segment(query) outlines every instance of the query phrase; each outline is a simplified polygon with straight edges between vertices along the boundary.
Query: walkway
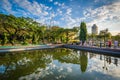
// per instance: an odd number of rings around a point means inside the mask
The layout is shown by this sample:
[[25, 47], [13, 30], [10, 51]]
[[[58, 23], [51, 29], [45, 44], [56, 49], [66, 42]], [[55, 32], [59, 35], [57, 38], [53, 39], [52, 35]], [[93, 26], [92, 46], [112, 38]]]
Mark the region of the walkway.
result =
[[42, 45], [28, 46], [19, 46], [8, 48], [0, 48], [0, 53], [12, 52], [19, 51], [23, 51], [34, 50], [47, 49], [56, 48], [61, 46], [63, 45], [59, 45], [55, 44], [57, 45]]
[[0, 48], [0, 53], [5, 53], [10, 52], [21, 51], [34, 50], [47, 49], [56, 48], [60, 48], [58, 47], [62, 48], [66, 48], [75, 49], [87, 51], [96, 53], [100, 53], [108, 55], [112, 55], [115, 56], [120, 57], [120, 49], [118, 48], [119, 49], [108, 48], [104, 48], [94, 47], [86, 46], [72, 45], [66, 45], [68, 44], [64, 45], [60, 44], [56, 44], [54, 45], [43, 45], [29, 46], [24, 46], [12, 48]]
[[106, 48], [92, 47], [86, 46], [72, 45], [64, 45], [65, 48], [75, 49], [88, 51], [92, 52], [105, 54], [110, 55], [111, 55], [115, 56], [120, 57], [120, 49]]

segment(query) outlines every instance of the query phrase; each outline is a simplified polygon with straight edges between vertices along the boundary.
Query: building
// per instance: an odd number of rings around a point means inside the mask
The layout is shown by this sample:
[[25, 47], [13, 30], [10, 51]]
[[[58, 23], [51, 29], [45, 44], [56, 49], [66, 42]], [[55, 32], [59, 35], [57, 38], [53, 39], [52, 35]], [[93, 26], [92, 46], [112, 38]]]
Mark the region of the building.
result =
[[100, 34], [107, 34], [108, 32], [108, 28], [104, 29], [106, 30], [102, 30], [101, 29]]
[[93, 24], [92, 29], [92, 34], [96, 34], [97, 36], [98, 32], [98, 28], [96, 24]]

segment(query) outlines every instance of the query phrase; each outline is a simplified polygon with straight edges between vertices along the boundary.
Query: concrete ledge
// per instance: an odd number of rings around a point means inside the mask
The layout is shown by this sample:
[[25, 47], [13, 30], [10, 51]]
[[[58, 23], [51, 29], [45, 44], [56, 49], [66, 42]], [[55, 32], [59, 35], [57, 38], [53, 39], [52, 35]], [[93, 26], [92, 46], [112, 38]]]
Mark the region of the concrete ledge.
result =
[[115, 56], [120, 57], [120, 50], [118, 49], [112, 49], [104, 48], [90, 47], [83, 46], [75, 45], [65, 45], [62, 47], [73, 49], [82, 50], [91, 52], [100, 53], [108, 55], [112, 55]]
[[46, 46], [35, 46], [29, 47], [31, 46], [20, 48], [12, 48], [0, 49], [0, 53], [14, 52], [22, 51], [35, 50], [47, 49], [60, 48], [67, 48], [80, 50], [92, 52], [100, 54], [104, 54], [109, 55], [120, 57], [120, 50], [118, 49], [112, 49], [104, 48], [90, 47], [85, 46], [73, 45], [48, 45]]
[[47, 49], [58, 48], [62, 46], [63, 45], [50, 45], [46, 46], [37, 46], [31, 47], [27, 46], [29, 47], [25, 47], [21, 48], [23, 47], [19, 48], [5, 48], [7, 49], [3, 48], [5, 49], [0, 49], [0, 53], [15, 52], [22, 51], [35, 50]]

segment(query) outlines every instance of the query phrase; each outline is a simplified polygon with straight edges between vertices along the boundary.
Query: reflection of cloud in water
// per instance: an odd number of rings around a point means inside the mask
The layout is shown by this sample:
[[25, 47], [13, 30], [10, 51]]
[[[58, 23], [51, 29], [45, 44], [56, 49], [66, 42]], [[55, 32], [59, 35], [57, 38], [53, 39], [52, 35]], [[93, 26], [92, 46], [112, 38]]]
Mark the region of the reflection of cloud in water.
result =
[[30, 62], [30, 59], [27, 59], [25, 56], [24, 58], [18, 61], [17, 64], [20, 65], [24, 65], [29, 62]]
[[4, 73], [5, 71], [6, 66], [2, 65], [0, 67], [0, 73]]
[[[51, 76], [49, 75], [53, 76], [54, 74], [54, 78], [57, 79], [65, 78], [68, 74], [72, 73], [72, 64], [68, 64], [64, 63], [62, 65], [58, 65], [62, 63], [60, 63], [56, 60], [54, 61], [53, 62], [53, 63], [48, 64], [48, 66], [44, 69], [40, 69], [39, 67], [36, 71], [29, 75], [24, 76], [19, 78], [19, 80], [24, 80], [22, 79], [30, 80], [35, 79], [36, 80], [41, 79], [48, 76], [48, 75]], [[57, 66], [56, 64], [57, 62]]]
[[[97, 59], [99, 58], [99, 56], [95, 56], [97, 57], [94, 57], [90, 59], [89, 59], [87, 72], [93, 73], [94, 72], [98, 72], [102, 74], [103, 73], [105, 75], [109, 75], [115, 77], [119, 77], [120, 79], [120, 70], [119, 72], [120, 68], [120, 64], [119, 63], [117, 67], [116, 65], [112, 63], [110, 64], [105, 61], [104, 63], [104, 60]], [[106, 66], [107, 68], [107, 70], [104, 70], [103, 67]]]
[[[31, 74], [24, 76], [18, 79], [21, 80], [25, 80], [23, 79], [30, 80], [59, 80], [63, 79], [68, 80], [108, 80], [106, 79], [111, 80], [120, 80], [120, 70], [119, 72], [120, 68], [120, 64], [119, 63], [117, 67], [116, 65], [112, 63], [110, 64], [105, 61], [106, 62], [106, 66], [108, 69], [109, 70], [104, 70], [103, 68], [104, 64], [104, 60], [100, 60], [100, 55], [95, 55], [97, 54], [92, 55], [90, 59], [88, 57], [88, 63], [86, 72], [82, 73], [80, 69], [81, 63], [79, 62], [78, 61], [81, 55], [79, 54], [73, 53], [75, 54], [71, 54], [63, 56], [60, 59], [65, 60], [60, 62], [59, 58], [58, 60], [53, 60], [53, 59], [51, 60], [52, 62], [48, 64], [47, 65], [45, 69], [43, 68], [39, 68], [34, 72]], [[90, 54], [86, 55], [89, 56], [90, 56]], [[75, 63], [73, 62], [76, 61]], [[68, 60], [70, 61], [67, 61]]]
[[67, 71], [70, 72], [72, 72], [72, 68], [71, 67], [67, 67]]

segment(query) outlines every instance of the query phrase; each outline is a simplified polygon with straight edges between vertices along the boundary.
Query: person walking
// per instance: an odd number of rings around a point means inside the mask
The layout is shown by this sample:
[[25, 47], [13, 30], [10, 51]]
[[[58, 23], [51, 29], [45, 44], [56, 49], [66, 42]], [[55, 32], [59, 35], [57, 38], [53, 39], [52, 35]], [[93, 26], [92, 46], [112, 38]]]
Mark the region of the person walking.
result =
[[106, 48], [108, 48], [109, 43], [110, 42], [106, 41]]
[[100, 40], [100, 48], [102, 48], [102, 42]]
[[114, 43], [114, 48], [117, 48], [118, 46], [118, 41], [115, 40]]
[[112, 42], [110, 40], [108, 43], [109, 48], [111, 48]]
[[89, 45], [91, 48], [92, 44], [92, 40], [89, 41]]

